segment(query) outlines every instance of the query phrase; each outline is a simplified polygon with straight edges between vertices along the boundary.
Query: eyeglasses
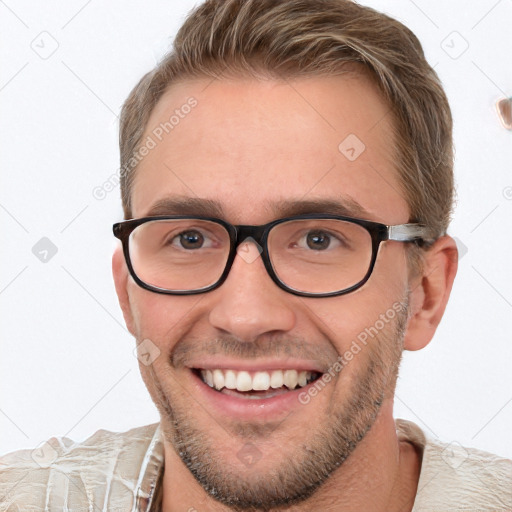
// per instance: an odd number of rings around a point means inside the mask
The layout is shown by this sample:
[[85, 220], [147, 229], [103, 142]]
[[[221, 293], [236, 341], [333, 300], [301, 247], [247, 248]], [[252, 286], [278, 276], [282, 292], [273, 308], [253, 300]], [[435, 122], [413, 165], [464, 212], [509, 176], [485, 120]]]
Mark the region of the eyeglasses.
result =
[[420, 246], [427, 240], [428, 228], [420, 224], [406, 224], [391, 226], [365, 220], [326, 214], [308, 214], [276, 220], [261, 226], [239, 225], [235, 226], [220, 219], [190, 216], [164, 216], [135, 219], [113, 224], [114, 235], [121, 240], [128, 269], [135, 282], [144, 289], [159, 293], [177, 295], [199, 294], [218, 288], [226, 280], [235, 258], [244, 243], [256, 243], [267, 272], [276, 285], [292, 294], [308, 297], [326, 297], [346, 294], [359, 288], [367, 282], [374, 268], [379, 246], [382, 241], [415, 242]]

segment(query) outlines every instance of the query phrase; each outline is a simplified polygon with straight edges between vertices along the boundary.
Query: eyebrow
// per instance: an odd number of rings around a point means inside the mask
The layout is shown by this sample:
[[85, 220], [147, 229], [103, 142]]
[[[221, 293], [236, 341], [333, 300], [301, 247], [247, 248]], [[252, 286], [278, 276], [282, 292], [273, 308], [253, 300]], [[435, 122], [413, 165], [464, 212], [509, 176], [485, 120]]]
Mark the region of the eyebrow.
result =
[[224, 218], [222, 206], [217, 201], [206, 199], [177, 196], [162, 199], [153, 204], [146, 214], [148, 216], [183, 215], [213, 217]]
[[[340, 196], [335, 199], [283, 200], [265, 204], [263, 209], [271, 213], [276, 219], [280, 218], [312, 213], [321, 213], [368, 219], [371, 215], [361, 204], [349, 196]], [[209, 217], [226, 218], [222, 205], [216, 200], [178, 196], [164, 198], [154, 203], [145, 216], [185, 215]]]
[[371, 215], [362, 205], [352, 198], [348, 196], [341, 196], [336, 199], [321, 199], [299, 200], [284, 200], [277, 204], [271, 206], [272, 211], [278, 216], [285, 217], [313, 213], [323, 213], [350, 217], [367, 218]]

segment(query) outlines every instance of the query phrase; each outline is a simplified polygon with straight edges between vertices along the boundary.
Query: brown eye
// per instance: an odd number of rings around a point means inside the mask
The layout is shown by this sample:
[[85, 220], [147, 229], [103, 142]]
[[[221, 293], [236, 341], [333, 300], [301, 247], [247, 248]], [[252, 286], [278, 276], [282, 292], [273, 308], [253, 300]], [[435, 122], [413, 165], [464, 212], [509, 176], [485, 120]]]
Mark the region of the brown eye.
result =
[[179, 234], [179, 242], [183, 248], [188, 249], [198, 249], [202, 247], [204, 243], [204, 237], [199, 231], [195, 231], [191, 230]]
[[324, 250], [328, 248], [330, 244], [331, 240], [331, 236], [321, 231], [312, 231], [307, 234], [306, 242], [309, 248], [315, 250]]

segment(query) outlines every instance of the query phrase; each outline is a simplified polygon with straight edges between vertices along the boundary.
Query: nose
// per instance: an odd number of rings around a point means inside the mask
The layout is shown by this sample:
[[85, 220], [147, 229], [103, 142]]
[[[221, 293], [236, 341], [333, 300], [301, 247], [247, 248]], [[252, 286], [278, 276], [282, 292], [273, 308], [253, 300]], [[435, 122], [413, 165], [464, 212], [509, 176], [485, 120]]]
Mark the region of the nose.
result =
[[211, 325], [222, 332], [235, 336], [239, 339], [248, 342], [256, 340], [260, 335], [281, 333], [291, 330], [296, 322], [296, 316], [293, 309], [293, 296], [282, 290], [272, 281], [265, 268], [256, 244], [251, 242], [244, 242], [240, 246], [226, 281], [215, 291], [216, 301], [210, 312], [209, 318]]

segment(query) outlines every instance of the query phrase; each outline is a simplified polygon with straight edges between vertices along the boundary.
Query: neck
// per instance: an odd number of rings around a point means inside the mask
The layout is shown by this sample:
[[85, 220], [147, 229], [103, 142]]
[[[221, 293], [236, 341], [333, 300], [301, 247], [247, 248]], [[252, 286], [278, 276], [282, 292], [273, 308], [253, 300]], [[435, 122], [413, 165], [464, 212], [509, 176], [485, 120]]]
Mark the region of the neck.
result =
[[[385, 401], [374, 425], [350, 456], [310, 498], [302, 503], [278, 510], [282, 511], [297, 512], [316, 510], [328, 512], [358, 512], [362, 510], [372, 510], [372, 512], [411, 512], [415, 498], [421, 462], [420, 456], [411, 444], [398, 441], [392, 413], [392, 401]], [[165, 445], [165, 467], [163, 481], [163, 497], [162, 512], [194, 511], [231, 512], [232, 509], [216, 501], [204, 491], [166, 440]]]

